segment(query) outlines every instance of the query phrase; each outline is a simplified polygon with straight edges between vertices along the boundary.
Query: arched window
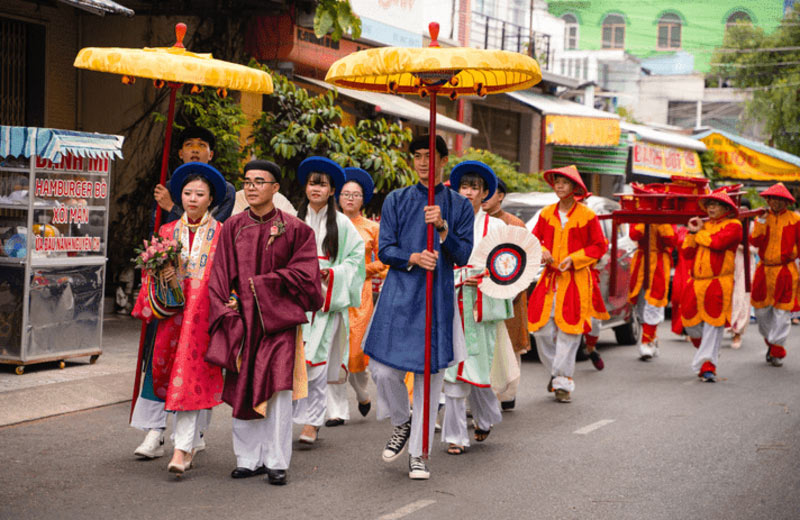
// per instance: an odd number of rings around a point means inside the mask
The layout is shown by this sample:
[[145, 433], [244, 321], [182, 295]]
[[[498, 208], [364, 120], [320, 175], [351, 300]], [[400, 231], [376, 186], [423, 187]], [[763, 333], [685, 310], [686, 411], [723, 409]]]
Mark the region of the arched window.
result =
[[729, 16], [726, 22], [726, 29], [730, 28], [737, 25], [737, 23], [752, 24], [752, 20], [750, 16], [746, 12], [740, 11], [736, 11]]
[[657, 48], [662, 50], [681, 49], [681, 18], [674, 14], [665, 14], [658, 20], [658, 35]]
[[579, 27], [577, 18], [571, 14], [566, 14], [561, 17], [565, 23], [565, 50], [573, 50], [578, 48]]
[[625, 31], [625, 21], [622, 16], [615, 14], [610, 14], [603, 20], [602, 29], [602, 48], [607, 49], [624, 49]]

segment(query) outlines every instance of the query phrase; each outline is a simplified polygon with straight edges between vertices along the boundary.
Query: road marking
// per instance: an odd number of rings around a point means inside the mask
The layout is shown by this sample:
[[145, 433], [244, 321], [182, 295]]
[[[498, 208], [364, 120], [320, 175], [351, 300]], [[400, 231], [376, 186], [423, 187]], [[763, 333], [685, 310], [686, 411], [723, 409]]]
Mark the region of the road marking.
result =
[[616, 421], [612, 419], [606, 419], [604, 420], [598, 421], [589, 425], [579, 429], [573, 432], [574, 434], [585, 435], [591, 432], [607, 425]]
[[397, 520], [413, 513], [436, 502], [435, 500], [418, 500], [420, 501], [413, 502], [391, 513], [379, 517], [378, 520]]

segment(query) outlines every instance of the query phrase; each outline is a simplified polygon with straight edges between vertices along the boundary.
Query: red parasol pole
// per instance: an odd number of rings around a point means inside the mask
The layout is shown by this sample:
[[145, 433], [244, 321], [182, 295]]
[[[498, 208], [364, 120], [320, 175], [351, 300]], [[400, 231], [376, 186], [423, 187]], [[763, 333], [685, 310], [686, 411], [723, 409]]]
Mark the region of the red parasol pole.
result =
[[[159, 183], [165, 186], [168, 167], [174, 118], [175, 103], [177, 90], [182, 85], [179, 83], [169, 83], [170, 93], [165, 136], [162, 158], [160, 177]], [[139, 347], [129, 421], [130, 422], [140, 389], [145, 337], [146, 335], [147, 323], [143, 322], [141, 327]], [[185, 48], [182, 42], [187, 30], [187, 26], [182, 23], [178, 23], [175, 28], [176, 40], [174, 47]], [[156, 212], [153, 232], [155, 235], [160, 227], [162, 215], [162, 208], [156, 203]]]
[[[424, 397], [423, 435], [422, 450], [422, 457], [427, 460], [429, 453], [430, 404], [431, 350], [433, 307], [433, 293], [434, 271], [426, 271], [426, 311], [425, 334]], [[436, 168], [436, 130], [437, 96], [436, 87], [432, 87], [430, 91], [429, 156], [428, 191], [428, 206], [435, 206]], [[438, 41], [439, 23], [433, 22], [428, 25], [431, 38], [430, 47], [439, 47]], [[430, 222], [427, 226], [427, 251], [434, 252], [434, 226]]]

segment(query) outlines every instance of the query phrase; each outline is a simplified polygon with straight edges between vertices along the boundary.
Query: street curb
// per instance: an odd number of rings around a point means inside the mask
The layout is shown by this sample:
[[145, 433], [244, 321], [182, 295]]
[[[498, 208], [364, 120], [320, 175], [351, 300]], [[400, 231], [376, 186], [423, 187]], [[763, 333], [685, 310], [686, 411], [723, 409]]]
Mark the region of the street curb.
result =
[[13, 391], [0, 393], [0, 427], [12, 425], [62, 414], [130, 401], [131, 397], [131, 389], [130, 382], [133, 378], [133, 374], [125, 372], [66, 382], [49, 384]]

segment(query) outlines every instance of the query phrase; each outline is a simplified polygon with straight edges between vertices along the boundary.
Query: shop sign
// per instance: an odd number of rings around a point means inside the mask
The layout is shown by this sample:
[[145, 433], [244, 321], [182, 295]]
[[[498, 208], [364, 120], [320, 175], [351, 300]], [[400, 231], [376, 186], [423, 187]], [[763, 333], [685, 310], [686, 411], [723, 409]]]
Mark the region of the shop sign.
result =
[[720, 166], [720, 175], [725, 178], [773, 182], [800, 182], [800, 167], [774, 157], [764, 154], [733, 141], [719, 134], [713, 133], [701, 139], [714, 154], [715, 160]]
[[688, 176], [703, 177], [702, 167], [697, 152], [692, 150], [683, 149], [652, 143], [639, 141], [632, 146], [632, 169], [634, 173], [663, 176], [680, 175]]

